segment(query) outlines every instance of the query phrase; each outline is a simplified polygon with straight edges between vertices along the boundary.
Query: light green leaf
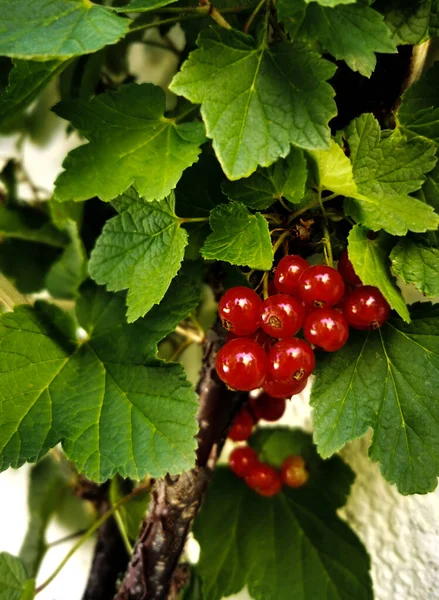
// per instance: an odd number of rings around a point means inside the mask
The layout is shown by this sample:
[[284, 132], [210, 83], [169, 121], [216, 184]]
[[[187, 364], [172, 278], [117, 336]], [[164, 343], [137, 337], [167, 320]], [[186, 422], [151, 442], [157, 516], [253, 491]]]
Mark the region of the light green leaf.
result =
[[437, 0], [377, 0], [374, 7], [379, 11], [384, 14], [386, 23], [393, 35], [393, 38], [398, 45], [405, 44], [418, 44], [427, 38], [437, 35], [438, 27], [438, 4]]
[[0, 555], [0, 600], [31, 600], [34, 596], [34, 581], [28, 580], [24, 566], [20, 559], [3, 551]]
[[439, 76], [439, 64], [436, 63], [420, 80], [412, 85], [403, 95], [401, 104], [397, 113], [397, 117], [399, 124], [403, 130], [425, 137], [439, 144], [439, 93], [437, 84]]
[[416, 288], [426, 296], [432, 298], [439, 297], [439, 248], [430, 248], [409, 239], [403, 239], [394, 247], [390, 255], [392, 263], [392, 269], [406, 284], [414, 284]]
[[114, 44], [128, 32], [130, 21], [120, 17], [103, 7], [95, 4], [88, 0], [35, 0], [2, 0], [0, 19], [0, 55], [18, 58], [36, 60], [66, 59], [70, 57], [92, 53], [109, 44]]
[[287, 158], [278, 160], [274, 165], [265, 169], [259, 167], [255, 173], [248, 178], [234, 182], [224, 182], [223, 191], [230, 199], [240, 201], [250, 208], [260, 210], [267, 208], [277, 200], [284, 198], [294, 204], [299, 203], [304, 196], [307, 177], [307, 165], [302, 151], [293, 147]]
[[181, 222], [175, 214], [175, 203], [172, 197], [162, 201], [148, 203], [139, 198], [135, 192], [131, 191], [114, 202], [120, 214], [107, 221], [92, 253], [89, 265], [90, 274], [97, 283], [106, 285], [109, 291], [117, 291], [128, 289], [127, 304], [128, 308], [127, 315], [128, 322], [132, 322], [143, 316], [162, 299], [172, 280], [179, 270], [187, 243], [187, 232], [180, 228]]
[[351, 231], [348, 238], [348, 247], [349, 257], [354, 267], [355, 271], [360, 278], [363, 284], [377, 286], [392, 308], [396, 310], [405, 322], [410, 322], [410, 314], [400, 291], [390, 270], [390, 262], [389, 255], [395, 240], [384, 232], [368, 237], [369, 231], [361, 226], [354, 226]]
[[309, 154], [312, 158], [316, 166], [316, 174], [317, 182], [321, 189], [328, 190], [341, 195], [354, 195], [358, 192], [354, 181], [351, 162], [342, 149], [334, 140], [331, 140], [330, 150], [324, 151], [310, 151]]
[[369, 452], [372, 459], [380, 462], [383, 475], [390, 483], [395, 483], [402, 494], [426, 493], [436, 488], [439, 471], [439, 406], [437, 392], [439, 381], [439, 305], [433, 306], [424, 303], [411, 307], [411, 325], [393, 317], [380, 329], [368, 333], [351, 331], [348, 343], [337, 353], [322, 355], [318, 363], [310, 400], [313, 408], [314, 439], [322, 456], [327, 457], [342, 448], [346, 442], [360, 437], [372, 426], [374, 433]]
[[196, 122], [178, 124], [172, 119], [164, 118], [165, 96], [161, 89], [151, 84], [130, 84], [119, 88], [118, 92], [107, 92], [88, 101], [83, 100], [63, 102], [54, 109], [57, 114], [69, 120], [91, 142], [70, 152], [63, 165], [66, 170], [57, 178], [55, 196], [58, 201], [72, 200], [79, 201], [96, 196], [107, 202], [123, 193], [132, 185], [145, 200], [159, 200], [167, 196], [176, 185], [184, 170], [196, 161], [200, 152], [200, 146], [205, 140], [202, 123]]
[[69, 340], [73, 333], [73, 323], [58, 309], [40, 302], [33, 307], [23, 306], [0, 317], [0, 342], [5, 351], [0, 355], [0, 388], [2, 393], [0, 404], [0, 464], [2, 469], [34, 460], [61, 441], [67, 455], [88, 478], [101, 482], [118, 473], [123, 477], [140, 479], [148, 473], [154, 477], [161, 477], [168, 473], [179, 473], [193, 466], [197, 424], [195, 416], [197, 407], [196, 397], [180, 365], [162, 363], [152, 354], [148, 323], [141, 320], [134, 325], [125, 324], [120, 317], [123, 312], [123, 298], [106, 294], [101, 288], [87, 293], [77, 304], [78, 321], [90, 335], [81, 345]]
[[70, 220], [64, 230], [69, 234], [70, 241], [64, 250], [61, 256], [51, 267], [46, 277], [46, 285], [47, 289], [52, 296], [59, 298], [74, 298], [77, 294], [79, 287], [87, 276], [87, 258], [86, 253], [78, 228], [78, 224], [74, 221]]
[[319, 42], [323, 48], [339, 60], [344, 60], [353, 71], [357, 71], [366, 77], [370, 77], [376, 67], [376, 58], [375, 53], [396, 53], [396, 46], [385, 23], [381, 14], [372, 8], [359, 4], [332, 2], [311, 3], [307, 8], [304, 0], [300, 10], [300, 0], [291, 3], [291, 0], [279, 0], [278, 7], [280, 19], [284, 21], [288, 30], [292, 36]]
[[349, 146], [353, 173], [358, 192], [353, 199], [347, 199], [345, 209], [356, 221], [373, 230], [383, 229], [394, 235], [405, 235], [407, 231], [422, 232], [438, 228], [439, 216], [434, 213], [432, 208], [408, 195], [420, 188], [425, 180], [425, 174], [433, 169], [436, 162], [434, 143], [419, 137], [405, 137], [398, 129], [386, 137], [381, 135], [378, 122], [371, 114], [365, 114], [353, 121], [346, 130], [347, 142]]
[[124, 6], [118, 7], [112, 7], [117, 12], [146, 12], [160, 8], [176, 2], [178, 0], [133, 0]]
[[260, 213], [251, 214], [241, 202], [232, 202], [228, 204], [221, 204], [212, 211], [210, 217], [210, 223], [212, 231], [201, 250], [202, 255], [206, 259], [222, 260], [238, 266], [247, 266], [253, 269], [267, 270], [271, 269], [273, 260], [273, 253], [267, 221]]
[[0, 127], [24, 110], [39, 94], [52, 79], [63, 71], [69, 63], [69, 61], [58, 61], [56, 60], [47, 62], [27, 61], [22, 61], [16, 60], [9, 76], [9, 84], [5, 91], [0, 97]]
[[[368, 600], [373, 597], [367, 553], [356, 536], [336, 514], [336, 504], [343, 497], [339, 492], [336, 499], [332, 497], [331, 482], [333, 475], [345, 489], [349, 489], [353, 474], [339, 461], [326, 463], [316, 458], [307, 484], [302, 488], [294, 490], [285, 486], [279, 494], [271, 498], [263, 498], [249, 488], [226, 467], [217, 468], [194, 527], [194, 534], [201, 547], [200, 560], [196, 568], [203, 581], [203, 596], [211, 600], [217, 600], [239, 592], [246, 586], [251, 597], [257, 600], [336, 600]], [[276, 431], [264, 443], [275, 444]], [[290, 431], [293, 446], [296, 432]]]
[[195, 103], [201, 103], [201, 111], [208, 137], [212, 138], [215, 151], [224, 171], [229, 179], [234, 180], [250, 176], [259, 165], [268, 166], [281, 157], [289, 155], [291, 143], [306, 149], [327, 148], [330, 140], [328, 121], [337, 113], [333, 99], [334, 91], [326, 82], [334, 73], [335, 67], [305, 47], [283, 42], [268, 48], [264, 45], [258, 47], [253, 38], [236, 31], [216, 27], [202, 31], [197, 41], [199, 49], [193, 51], [171, 84], [171, 90]]
[[53, 226], [41, 212], [25, 206], [15, 209], [10, 209], [3, 205], [0, 205], [0, 233], [3, 238], [10, 239], [19, 239], [31, 242], [41, 243], [57, 248], [61, 248], [66, 246], [68, 239], [66, 235]]

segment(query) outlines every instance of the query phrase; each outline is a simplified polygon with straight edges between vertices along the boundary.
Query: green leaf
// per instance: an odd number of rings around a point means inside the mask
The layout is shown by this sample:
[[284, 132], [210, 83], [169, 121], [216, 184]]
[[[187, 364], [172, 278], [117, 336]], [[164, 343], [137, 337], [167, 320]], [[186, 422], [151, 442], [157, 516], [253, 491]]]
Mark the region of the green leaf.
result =
[[391, 483], [395, 483], [402, 494], [426, 493], [436, 488], [439, 471], [439, 405], [437, 401], [437, 388], [439, 384], [439, 306], [424, 304], [411, 306], [412, 323], [406, 324], [400, 319], [392, 318], [379, 330], [367, 333], [351, 331], [348, 343], [337, 353], [322, 355], [317, 365], [316, 376], [311, 394], [315, 432], [314, 437], [321, 455], [327, 457], [342, 448], [346, 442], [362, 436], [371, 427], [375, 430], [369, 451], [372, 460], [380, 461], [382, 474]]
[[53, 226], [41, 212], [28, 207], [20, 207], [20, 209], [10, 209], [3, 205], [0, 205], [0, 234], [7, 239], [19, 239], [27, 241], [41, 243], [58, 248], [66, 246], [68, 239], [66, 235]]
[[355, 271], [365, 285], [370, 285], [378, 287], [392, 308], [396, 310], [405, 322], [410, 322], [410, 314], [400, 291], [390, 270], [390, 261], [389, 257], [391, 249], [394, 244], [394, 238], [383, 232], [372, 236], [367, 235], [371, 233], [366, 229], [360, 226], [354, 226], [351, 231], [348, 238], [348, 247], [349, 257], [354, 267]]
[[398, 129], [387, 136], [381, 136], [378, 122], [371, 114], [365, 114], [351, 122], [346, 132], [354, 178], [358, 191], [354, 199], [346, 199], [345, 209], [356, 221], [373, 230], [383, 229], [394, 235], [405, 235], [407, 231], [422, 232], [438, 228], [439, 216], [434, 213], [432, 208], [408, 195], [420, 188], [425, 180], [425, 174], [433, 168], [436, 162], [434, 144], [420, 137], [405, 137]]
[[70, 61], [60, 61], [56, 60], [47, 62], [27, 61], [16, 60], [10, 72], [9, 79], [9, 84], [5, 91], [0, 97], [0, 127], [7, 123], [14, 117], [25, 109], [39, 94], [54, 77], [62, 72], [68, 65]]
[[414, 284], [416, 288], [426, 296], [432, 298], [439, 296], [439, 249], [426, 247], [409, 239], [403, 239], [394, 247], [390, 255], [392, 263], [392, 270], [407, 284]]
[[73, 298], [77, 295], [78, 289], [87, 276], [87, 259], [84, 246], [78, 230], [78, 224], [74, 221], [70, 220], [66, 228], [66, 232], [68, 232], [70, 237], [70, 242], [65, 249], [60, 257], [51, 267], [46, 278], [46, 285], [47, 289], [52, 296], [59, 298]]
[[114, 44], [128, 32], [130, 21], [120, 17], [103, 7], [92, 3], [88, 0], [23, 0], [2, 0], [2, 8], [0, 16], [0, 55], [18, 58], [36, 60], [66, 59], [70, 57], [91, 53], [109, 44]]
[[319, 5], [327, 7], [334, 7], [338, 5], [343, 5], [352, 4], [356, 2], [358, 0], [304, 0], [306, 4], [311, 4], [309, 3], [317, 2]]
[[277, 200], [284, 198], [294, 204], [299, 203], [304, 196], [307, 177], [307, 166], [302, 150], [293, 147], [287, 158], [278, 160], [274, 165], [265, 169], [259, 167], [255, 173], [248, 178], [235, 182], [224, 182], [223, 191], [230, 199], [240, 201], [250, 208], [260, 210], [267, 208]]
[[5, 239], [0, 245], [0, 272], [10, 279], [17, 289], [22, 293], [27, 294], [42, 291], [45, 287], [45, 278], [51, 266], [59, 257], [59, 249], [54, 247], [43, 244], [30, 242], [19, 239]]
[[[149, 504], [150, 496], [149, 490], [144, 491], [135, 495], [126, 503], [120, 507], [117, 511], [122, 522], [122, 525], [126, 532], [130, 541], [134, 543], [138, 537], [140, 525], [142, 520], [145, 516]], [[118, 477], [114, 477], [111, 481], [109, 494], [112, 507], [129, 492], [123, 490], [123, 482]]]
[[28, 494], [28, 504], [30, 519], [25, 538], [22, 544], [19, 555], [22, 560], [28, 576], [35, 577], [37, 574], [47, 548], [45, 540], [45, 535], [50, 519], [73, 484], [72, 471], [68, 472], [63, 464], [51, 455], [47, 455], [32, 468], [30, 475], [30, 482]]
[[437, 0], [378, 0], [375, 4], [375, 8], [384, 14], [386, 23], [393, 35], [393, 38], [398, 45], [405, 44], [418, 44], [427, 38], [437, 35], [438, 27], [438, 5]]
[[292, 36], [320, 42], [321, 46], [338, 60], [344, 60], [351, 69], [367, 77], [371, 77], [376, 65], [376, 58], [375, 53], [396, 53], [396, 44], [391, 38], [390, 32], [381, 14], [370, 7], [350, 2], [325, 2], [313, 3], [306, 8], [305, 1], [300, 9], [300, 1], [291, 3], [291, 0], [278, 0], [279, 19], [284, 21], [288, 30]]
[[212, 138], [215, 151], [224, 171], [229, 179], [234, 180], [250, 176], [259, 165], [268, 166], [281, 157], [289, 155], [291, 143], [306, 149], [326, 148], [329, 144], [330, 136], [328, 121], [337, 113], [333, 99], [334, 91], [326, 81], [335, 73], [335, 67], [305, 47], [284, 42], [275, 45], [269, 49], [264, 45], [258, 47], [253, 38], [236, 31], [216, 27], [202, 31], [197, 41], [199, 49], [193, 51], [171, 84], [171, 90], [195, 103], [202, 103], [201, 111], [208, 137]]
[[425, 137], [439, 144], [439, 95], [437, 83], [439, 76], [439, 65], [435, 64], [420, 80], [412, 85], [403, 95], [401, 104], [397, 113], [397, 117], [399, 124], [403, 130]]
[[55, 196], [58, 201], [74, 200], [79, 201], [96, 196], [105, 201], [111, 200], [132, 186], [147, 200], [161, 199], [168, 195], [176, 185], [184, 170], [196, 161], [200, 152], [199, 146], [205, 141], [202, 124], [197, 122], [177, 124], [175, 120], [164, 118], [165, 96], [161, 89], [151, 84], [131, 84], [120, 87], [117, 92], [107, 92], [88, 101], [83, 100], [62, 102], [54, 109], [57, 114], [69, 120], [91, 142], [70, 152], [63, 165], [66, 170], [57, 178]]
[[181, 222], [175, 214], [175, 203], [172, 197], [162, 201], [148, 203], [139, 198], [135, 192], [131, 191], [115, 201], [114, 205], [121, 214], [107, 221], [92, 253], [89, 265], [90, 274], [97, 283], [106, 285], [109, 291], [116, 291], [128, 289], [127, 304], [127, 318], [130, 323], [143, 316], [162, 299], [172, 280], [178, 272], [184, 256], [184, 250], [187, 243], [187, 233], [180, 228]]
[[[344, 488], [349, 488], [353, 474], [338, 460], [328, 468], [319, 460], [306, 486], [295, 490], [284, 487], [281, 493], [271, 498], [263, 498], [250, 489], [226, 467], [217, 468], [194, 527], [194, 534], [201, 547], [200, 560], [196, 567], [203, 580], [203, 596], [211, 600], [217, 600], [238, 592], [246, 586], [251, 597], [257, 600], [306, 600], [317, 599], [364, 600], [373, 598], [369, 569], [369, 557], [357, 537], [337, 516], [335, 506], [342, 496], [327, 503], [326, 498], [332, 496], [326, 486], [331, 486], [331, 479], [334, 474]], [[337, 465], [341, 471], [337, 475]], [[288, 434], [294, 438], [294, 432]]]
[[28, 580], [24, 566], [20, 559], [3, 551], [0, 555], [0, 600], [31, 600], [34, 596], [34, 581]]
[[210, 221], [212, 232], [207, 239], [201, 251], [204, 258], [225, 261], [238, 266], [247, 266], [253, 269], [267, 270], [271, 269], [273, 260], [273, 253], [267, 221], [260, 213], [251, 214], [241, 202], [233, 202], [220, 205], [211, 212]]
[[[439, 166], [436, 166], [431, 172], [427, 174], [426, 180], [421, 189], [414, 194], [417, 198], [434, 209], [439, 214]], [[424, 234], [416, 236], [416, 239], [421, 239], [423, 244], [434, 247], [439, 247], [439, 230], [437, 229], [434, 231], [430, 231]]]
[[73, 323], [56, 307], [39, 302], [34, 307], [22, 306], [0, 317], [0, 339], [5, 350], [0, 356], [1, 420], [0, 464], [2, 469], [34, 460], [61, 441], [67, 455], [88, 478], [101, 482], [118, 473], [123, 477], [140, 479], [148, 473], [153, 477], [163, 477], [166, 473], [177, 474], [193, 466], [197, 424], [195, 416], [197, 408], [196, 396], [180, 365], [159, 361], [151, 351], [148, 323], [141, 320], [134, 325], [125, 324], [120, 317], [123, 312], [123, 298], [106, 294], [101, 288], [87, 293], [77, 302], [77, 316], [80, 324], [88, 333], [88, 340], [78, 344], [73, 339]]
[[178, 0], [133, 0], [124, 6], [118, 7], [112, 7], [117, 12], [146, 12], [160, 8], [176, 2]]
[[314, 161], [316, 168], [316, 176], [317, 182], [321, 189], [328, 190], [341, 195], [355, 195], [358, 191], [353, 177], [352, 166], [350, 160], [344, 153], [341, 147], [333, 140], [331, 140], [330, 149], [326, 151], [311, 151], [308, 153]]

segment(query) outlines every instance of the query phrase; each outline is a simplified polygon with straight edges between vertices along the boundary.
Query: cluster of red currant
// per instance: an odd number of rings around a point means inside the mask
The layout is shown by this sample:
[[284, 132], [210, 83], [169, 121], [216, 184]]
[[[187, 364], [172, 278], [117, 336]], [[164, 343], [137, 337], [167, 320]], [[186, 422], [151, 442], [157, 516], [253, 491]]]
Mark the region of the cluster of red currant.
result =
[[[391, 309], [377, 287], [362, 286], [345, 251], [340, 258], [338, 269], [323, 265], [310, 266], [305, 259], [296, 255], [289, 255], [282, 258], [275, 272], [274, 279], [275, 293], [263, 301], [254, 290], [241, 286], [228, 289], [219, 302], [219, 316], [230, 338], [218, 353], [216, 365], [218, 375], [231, 389], [247, 391], [262, 387], [267, 394], [274, 398], [289, 398], [303, 390], [315, 364], [315, 356], [312, 346], [330, 352], [338, 351], [346, 342], [349, 334], [349, 326], [355, 329], [376, 329], [385, 323]], [[295, 336], [303, 326], [304, 340]]]
[[285, 459], [279, 472], [271, 466], [260, 461], [255, 450], [247, 446], [234, 448], [229, 458], [229, 464], [232, 471], [239, 477], [244, 479], [247, 485], [261, 495], [268, 497], [273, 496], [280, 492], [283, 484], [295, 488], [299, 487], [305, 484], [309, 476], [305, 462], [301, 456], [290, 456]]

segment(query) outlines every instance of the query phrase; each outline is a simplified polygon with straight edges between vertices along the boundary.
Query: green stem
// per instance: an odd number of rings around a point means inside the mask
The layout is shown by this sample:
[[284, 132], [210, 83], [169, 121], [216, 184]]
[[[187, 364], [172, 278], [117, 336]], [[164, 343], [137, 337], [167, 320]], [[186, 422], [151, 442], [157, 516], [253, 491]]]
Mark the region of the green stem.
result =
[[245, 25], [242, 31], [247, 35], [256, 17], [266, 2], [268, 0], [260, 0], [260, 1], [250, 16]]
[[29, 304], [28, 299], [17, 290], [9, 281], [4, 275], [0, 273], [0, 301], [11, 311], [13, 311], [15, 306], [22, 304]]
[[180, 218], [179, 220], [180, 224], [185, 223], [207, 222], [209, 221], [209, 217], [200, 217], [196, 218]]
[[[39, 586], [35, 590], [35, 595], [44, 590], [56, 577], [75, 553], [105, 522], [109, 518], [122, 506], [139, 493], [145, 491], [146, 486], [139, 486], [126, 496], [125, 496], [118, 501], [99, 519], [87, 530], [70, 550], [58, 566], [48, 578]], [[150, 484], [147, 485], [148, 489]]]
[[309, 210], [316, 207], [321, 205], [321, 204], [333, 199], [340, 195], [335, 193], [327, 197], [314, 200], [296, 211], [291, 214], [289, 218], [288, 223], [290, 224], [297, 218]]
[[287, 239], [290, 234], [290, 231], [288, 230], [286, 231], [284, 231], [279, 237], [273, 246], [273, 255], [275, 254], [284, 241], [285, 240]]
[[185, 117], [199, 109], [199, 105], [192, 105], [188, 110], [178, 115], [173, 119], [175, 123], [178, 123], [182, 121]]
[[205, 17], [209, 15], [195, 13], [195, 14], [184, 15], [180, 15], [176, 17], [171, 17], [166, 19], [149, 22], [136, 26], [132, 26], [129, 31], [130, 33], [150, 28], [157, 27], [164, 25], [172, 24], [187, 20], [190, 20], [196, 18]]
[[133, 547], [130, 542], [126, 528], [121, 516], [119, 510], [117, 510], [114, 515], [114, 517], [118, 526], [119, 532], [121, 536], [126, 550], [130, 556], [133, 552]]
[[321, 194], [321, 189], [319, 189], [318, 194], [318, 199], [319, 203], [322, 213], [324, 223], [323, 228], [324, 237], [323, 237], [322, 241], [324, 245], [324, 252], [325, 260], [328, 266], [333, 267], [333, 256], [331, 243], [328, 225], [328, 219]]

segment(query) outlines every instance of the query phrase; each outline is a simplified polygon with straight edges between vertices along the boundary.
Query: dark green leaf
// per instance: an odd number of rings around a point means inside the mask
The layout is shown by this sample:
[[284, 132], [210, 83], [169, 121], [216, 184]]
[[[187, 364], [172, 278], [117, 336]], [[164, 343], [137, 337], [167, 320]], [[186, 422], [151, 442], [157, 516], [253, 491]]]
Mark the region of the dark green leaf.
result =
[[52, 225], [42, 213], [28, 207], [23, 206], [18, 209], [10, 209], [0, 204], [0, 233], [4, 239], [19, 239], [31, 242], [43, 243], [57, 248], [66, 246], [68, 240], [67, 236]]
[[0, 272], [10, 279], [20, 292], [25, 294], [42, 291], [45, 287], [45, 279], [48, 272], [52, 265], [59, 257], [60, 253], [59, 249], [43, 244], [29, 242], [18, 239], [7, 239], [0, 243]]
[[437, 0], [378, 0], [375, 4], [375, 8], [384, 14], [386, 23], [393, 34], [393, 38], [398, 45], [405, 44], [417, 44], [429, 37], [437, 35], [438, 27], [438, 5]]
[[20, 559], [3, 551], [0, 555], [0, 600], [31, 600], [34, 596], [34, 590], [35, 586], [33, 580], [27, 580], [26, 572], [23, 564]]
[[133, 0], [124, 6], [118, 7], [114, 7], [115, 12], [145, 12], [157, 9], [168, 5], [176, 2], [178, 0]]
[[439, 296], [439, 249], [424, 246], [409, 239], [402, 239], [393, 249], [390, 256], [393, 271], [407, 284], [414, 284], [416, 288], [426, 296], [432, 298]]
[[47, 289], [52, 296], [59, 298], [74, 298], [77, 294], [79, 287], [87, 276], [87, 259], [85, 251], [78, 229], [77, 223], [71, 220], [66, 227], [66, 231], [70, 237], [70, 241], [57, 261], [53, 264], [48, 273], [46, 279], [46, 285]]

